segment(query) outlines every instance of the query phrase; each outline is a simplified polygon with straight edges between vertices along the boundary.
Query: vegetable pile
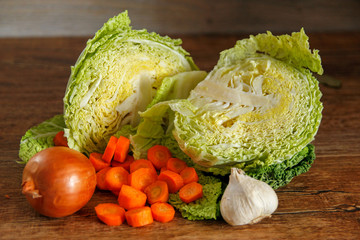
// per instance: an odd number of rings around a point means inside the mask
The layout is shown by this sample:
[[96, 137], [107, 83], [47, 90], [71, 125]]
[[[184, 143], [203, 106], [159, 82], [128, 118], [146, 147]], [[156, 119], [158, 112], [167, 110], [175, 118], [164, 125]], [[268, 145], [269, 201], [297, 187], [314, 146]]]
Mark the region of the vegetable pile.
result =
[[[126, 11], [109, 20], [89, 41], [73, 67], [64, 98], [64, 112], [29, 129], [21, 139], [19, 155], [22, 163], [30, 163], [33, 156], [55, 146], [64, 146], [87, 156], [96, 172], [97, 188], [111, 192], [118, 196], [118, 203], [100, 203], [95, 210], [100, 220], [109, 225], [119, 225], [125, 221], [132, 226], [144, 226], [154, 221], [167, 222], [173, 218], [176, 208], [184, 218], [191, 220], [216, 219], [223, 217], [220, 208], [225, 189], [230, 189], [229, 176], [235, 169], [253, 180], [258, 180], [274, 189], [284, 186], [297, 176], [308, 171], [315, 159], [315, 148], [312, 144], [321, 122], [323, 105], [320, 100], [322, 95], [313, 73], [322, 74], [321, 60], [317, 50], [310, 50], [308, 38], [303, 29], [290, 35], [275, 36], [268, 32], [237, 41], [234, 47], [221, 52], [217, 64], [209, 73], [199, 70], [188, 53], [181, 46], [181, 40], [162, 36], [142, 30], [132, 30]], [[238, 219], [242, 213], [227, 211], [238, 216], [226, 216], [226, 219]], [[277, 203], [265, 211], [267, 215], [271, 214], [277, 207]], [[257, 213], [253, 208], [247, 212]], [[235, 194], [225, 194], [235, 198]]]

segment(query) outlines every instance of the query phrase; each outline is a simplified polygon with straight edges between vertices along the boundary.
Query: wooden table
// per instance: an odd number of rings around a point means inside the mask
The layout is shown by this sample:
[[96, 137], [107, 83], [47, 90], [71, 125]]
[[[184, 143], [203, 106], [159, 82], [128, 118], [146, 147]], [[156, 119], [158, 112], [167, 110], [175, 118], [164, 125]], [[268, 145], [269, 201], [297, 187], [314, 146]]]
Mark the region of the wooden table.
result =
[[[115, 201], [114, 195], [97, 191], [88, 204], [74, 215], [59, 219], [53, 219], [41, 216], [32, 209], [22, 194], [20, 189], [23, 166], [17, 163], [20, 138], [28, 128], [63, 111], [62, 99], [70, 72], [70, 66], [74, 64], [78, 56], [85, 45], [87, 38], [46, 38], [0, 39], [0, 159], [0, 239], [40, 239], [44, 238], [87, 239], [112, 239], [116, 238], [133, 239], [300, 239], [360, 239], [360, 33], [344, 33], [324, 34], [310, 34], [311, 48], [319, 48], [326, 74], [336, 78], [342, 82], [342, 87], [337, 89], [321, 85], [324, 107], [322, 124], [315, 141], [317, 158], [310, 171], [297, 177], [288, 185], [277, 190], [279, 201], [279, 207], [272, 217], [254, 225], [231, 227], [223, 221], [191, 221], [181, 218], [179, 212], [171, 223], [164, 224], [158, 223], [135, 229], [125, 224], [118, 227], [109, 227], [99, 222], [95, 215], [94, 206], [100, 202]], [[218, 58], [218, 53], [222, 50], [233, 46], [236, 40], [244, 36], [182, 36], [184, 48], [191, 52], [197, 65], [204, 70], [211, 70]]]

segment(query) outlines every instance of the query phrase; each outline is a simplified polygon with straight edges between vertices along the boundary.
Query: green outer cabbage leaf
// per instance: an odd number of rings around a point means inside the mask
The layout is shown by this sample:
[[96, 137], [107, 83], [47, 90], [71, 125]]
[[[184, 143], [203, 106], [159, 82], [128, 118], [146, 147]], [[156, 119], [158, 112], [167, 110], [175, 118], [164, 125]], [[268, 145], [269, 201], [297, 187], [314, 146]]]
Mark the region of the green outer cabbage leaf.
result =
[[181, 40], [168, 37], [163, 37], [155, 33], [150, 33], [145, 30], [133, 30], [130, 25], [130, 20], [126, 11], [111, 19], [95, 34], [94, 38], [88, 40], [86, 47], [79, 57], [75, 65], [71, 69], [71, 73], [64, 98], [64, 115], [66, 126], [65, 133], [70, 147], [86, 154], [93, 152], [101, 152], [105, 149], [108, 139], [124, 125], [129, 124], [136, 126], [139, 122], [138, 111], [143, 111], [151, 101], [164, 78], [181, 72], [193, 70], [197, 68], [190, 56], [181, 46]]
[[37, 125], [30, 128], [21, 139], [20, 143], [19, 158], [22, 160], [18, 163], [27, 163], [31, 158], [34, 155], [38, 152], [47, 148], [54, 146], [53, 139], [58, 132], [64, 130], [65, 126], [64, 119], [62, 114], [53, 117]]

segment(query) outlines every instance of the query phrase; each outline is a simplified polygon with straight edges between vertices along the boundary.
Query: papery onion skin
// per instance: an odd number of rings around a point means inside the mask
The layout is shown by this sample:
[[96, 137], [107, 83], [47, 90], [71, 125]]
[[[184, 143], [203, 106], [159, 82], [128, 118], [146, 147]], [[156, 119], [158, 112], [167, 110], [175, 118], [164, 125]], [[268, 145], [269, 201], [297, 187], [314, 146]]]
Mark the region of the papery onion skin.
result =
[[26, 165], [23, 172], [22, 185], [22, 190], [31, 206], [41, 214], [50, 217], [58, 218], [70, 215], [76, 212], [86, 205], [91, 198], [95, 190], [96, 184], [96, 173], [94, 168], [88, 158], [78, 151], [65, 147], [58, 146], [45, 149], [33, 156]]

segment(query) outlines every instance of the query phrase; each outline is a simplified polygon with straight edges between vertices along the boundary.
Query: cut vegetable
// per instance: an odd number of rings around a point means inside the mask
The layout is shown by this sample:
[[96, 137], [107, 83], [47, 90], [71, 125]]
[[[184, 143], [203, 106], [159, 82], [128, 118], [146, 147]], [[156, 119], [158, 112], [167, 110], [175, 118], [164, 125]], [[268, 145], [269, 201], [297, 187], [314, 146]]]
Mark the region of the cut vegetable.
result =
[[171, 154], [170, 150], [166, 147], [161, 145], [155, 145], [148, 150], [147, 154], [147, 158], [152, 162], [156, 169], [160, 170], [162, 167], [166, 167], [167, 161], [171, 158]]
[[105, 150], [103, 154], [103, 160], [109, 163], [110, 163], [114, 155], [115, 149], [116, 149], [116, 145], [118, 140], [115, 136], [111, 136], [109, 140]]
[[136, 189], [143, 191], [147, 186], [153, 183], [157, 180], [157, 174], [153, 169], [147, 168], [140, 168], [130, 174], [128, 178], [128, 184]]
[[167, 203], [162, 202], [161, 204], [160, 202], [152, 205], [151, 204], [151, 209], [154, 220], [164, 223], [169, 222], [173, 219], [175, 215], [175, 211], [174, 207]]
[[196, 182], [200, 179], [199, 178], [196, 171], [193, 167], [187, 167], [181, 171], [180, 174], [180, 175], [183, 179], [185, 185], [192, 182]]
[[124, 222], [125, 218], [125, 210], [117, 204], [111, 203], [101, 203], [103, 204], [98, 204], [95, 208], [95, 209], [97, 216], [101, 221], [110, 226], [118, 226], [122, 224]]
[[117, 191], [121, 189], [121, 188], [124, 184], [128, 184], [128, 179], [129, 173], [122, 167], [112, 167], [106, 172], [105, 177], [105, 184], [108, 190], [115, 191]]
[[167, 162], [166, 168], [171, 171], [175, 172], [179, 174], [182, 170], [186, 168], [187, 166], [186, 162], [183, 161], [183, 160], [176, 158], [170, 158]]
[[133, 227], [140, 227], [153, 223], [153, 219], [152, 212], [150, 208], [151, 207], [144, 206], [146, 207], [143, 207], [132, 209], [126, 212], [125, 214], [126, 220], [129, 225]]
[[131, 173], [141, 168], [149, 168], [153, 170], [155, 173], [156, 171], [153, 165], [149, 160], [143, 159], [139, 159], [134, 161], [130, 164], [130, 173]]
[[129, 172], [130, 172], [130, 166], [133, 161], [134, 161], [134, 157], [130, 155], [127, 155], [125, 161], [121, 163], [116, 161], [112, 161], [111, 164], [111, 166], [116, 167], [122, 167]]
[[64, 135], [64, 131], [59, 131], [55, 136], [53, 142], [54, 140], [54, 145], [57, 146], [63, 146], [68, 147], [67, 139]]
[[104, 154], [98, 153], [91, 153], [89, 157], [89, 159], [94, 167], [96, 171], [97, 172], [106, 167], [109, 167], [110, 165], [110, 163], [106, 162], [102, 159], [102, 155]]
[[164, 181], [167, 183], [169, 191], [169, 193], [174, 193], [178, 191], [184, 184], [182, 177], [178, 174], [169, 170], [164, 170], [166, 171], [161, 172], [158, 177], [158, 180]]
[[127, 185], [123, 185], [119, 193], [118, 200], [119, 205], [127, 210], [128, 210], [145, 206], [147, 198], [146, 194], [132, 187]]
[[159, 202], [167, 202], [169, 198], [169, 194], [167, 182], [158, 180], [148, 186], [144, 189], [144, 192], [147, 196], [147, 200], [149, 204], [153, 204]]
[[186, 203], [189, 203], [194, 201], [202, 197], [203, 195], [202, 185], [196, 182], [192, 182], [182, 187], [179, 191], [179, 196], [182, 201]]
[[123, 136], [120, 136], [117, 141], [116, 147], [115, 149], [114, 156], [113, 160], [120, 162], [124, 162], [128, 153], [130, 145], [130, 140], [127, 138]]
[[111, 167], [107, 167], [105, 168], [104, 168], [97, 172], [96, 175], [97, 185], [96, 185], [98, 189], [103, 190], [108, 190], [105, 182], [105, 176], [107, 172], [107, 171], [111, 169]]

